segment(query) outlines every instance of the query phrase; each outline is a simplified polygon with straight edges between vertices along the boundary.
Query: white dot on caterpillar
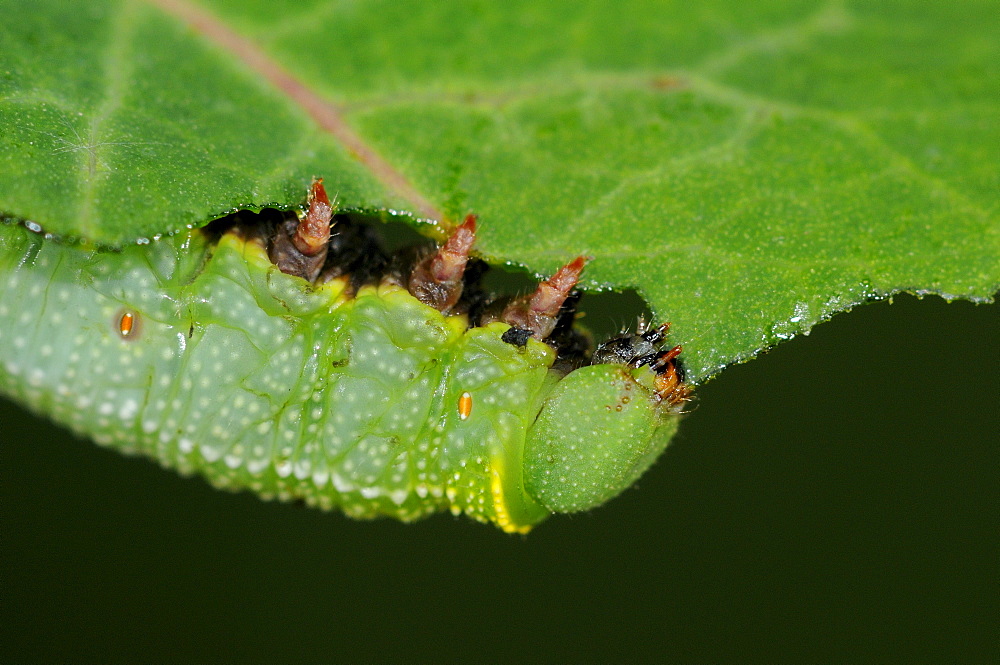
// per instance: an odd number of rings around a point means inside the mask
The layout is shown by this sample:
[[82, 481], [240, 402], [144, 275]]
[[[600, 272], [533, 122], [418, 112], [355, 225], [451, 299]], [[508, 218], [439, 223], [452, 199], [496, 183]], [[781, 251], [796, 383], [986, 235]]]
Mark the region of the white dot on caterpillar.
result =
[[463, 392], [458, 403], [458, 410], [460, 419], [464, 421], [471, 415], [473, 403], [471, 394], [468, 392]]

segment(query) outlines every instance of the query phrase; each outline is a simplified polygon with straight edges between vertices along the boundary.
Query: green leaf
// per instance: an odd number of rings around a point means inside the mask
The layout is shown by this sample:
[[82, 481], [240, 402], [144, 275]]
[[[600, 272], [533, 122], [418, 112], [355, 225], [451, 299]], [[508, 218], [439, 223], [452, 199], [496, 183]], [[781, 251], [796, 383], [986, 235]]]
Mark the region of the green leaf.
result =
[[471, 210], [482, 216], [481, 252], [546, 274], [577, 253], [594, 256], [586, 274], [590, 288], [638, 288], [659, 318], [670, 319], [696, 382], [861, 301], [903, 290], [987, 301], [1000, 285], [1000, 125], [997, 121], [1000, 98], [1000, 18], [994, 2], [670, 2], [421, 2], [414, 0], [363, 3], [217, 0], [196, 5], [185, 0], [0, 2], [0, 211], [35, 222], [51, 233], [119, 244], [205, 222], [235, 207], [297, 206], [312, 175], [322, 175], [346, 207], [400, 209], [444, 222]]

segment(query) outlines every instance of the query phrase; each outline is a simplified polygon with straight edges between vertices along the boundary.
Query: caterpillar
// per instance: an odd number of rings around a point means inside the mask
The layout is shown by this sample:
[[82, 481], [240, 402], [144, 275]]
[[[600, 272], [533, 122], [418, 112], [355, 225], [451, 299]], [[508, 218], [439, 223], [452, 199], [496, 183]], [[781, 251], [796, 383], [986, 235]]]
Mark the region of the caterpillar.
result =
[[262, 497], [297, 500], [359, 518], [391, 516], [408, 522], [445, 509], [522, 534], [551, 514], [589, 510], [628, 488], [662, 452], [677, 426], [680, 407], [689, 398], [676, 348], [662, 350], [668, 325], [621, 335], [592, 350], [573, 324], [574, 288], [587, 260], [575, 258], [528, 296], [494, 300], [479, 286], [482, 264], [471, 256], [478, 220], [470, 214], [441, 246], [386, 252], [368, 228], [339, 213], [317, 179], [300, 214], [242, 211], [201, 229], [118, 250], [53, 242], [29, 224], [0, 224], [0, 270], [7, 282], [0, 294], [0, 391], [100, 444], [148, 456], [185, 474], [199, 473], [218, 487], [252, 490]]

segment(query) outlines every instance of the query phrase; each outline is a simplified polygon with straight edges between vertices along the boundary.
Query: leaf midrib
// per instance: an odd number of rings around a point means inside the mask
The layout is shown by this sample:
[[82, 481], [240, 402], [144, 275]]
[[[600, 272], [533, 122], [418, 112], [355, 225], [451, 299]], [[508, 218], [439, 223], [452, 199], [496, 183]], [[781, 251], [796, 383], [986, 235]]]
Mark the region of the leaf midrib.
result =
[[338, 107], [312, 90], [254, 43], [235, 32], [210, 13], [184, 0], [145, 0], [187, 24], [211, 42], [240, 59], [246, 66], [266, 80], [313, 119], [321, 130], [331, 135], [345, 148], [389, 191], [411, 204], [417, 214], [432, 220], [443, 220], [444, 216], [402, 173], [397, 170], [349, 126]]

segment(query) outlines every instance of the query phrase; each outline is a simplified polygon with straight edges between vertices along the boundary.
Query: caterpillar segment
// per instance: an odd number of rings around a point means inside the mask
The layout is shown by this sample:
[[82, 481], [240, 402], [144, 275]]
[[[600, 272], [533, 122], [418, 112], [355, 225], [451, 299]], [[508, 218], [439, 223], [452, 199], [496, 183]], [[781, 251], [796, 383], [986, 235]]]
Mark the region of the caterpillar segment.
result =
[[678, 347], [662, 352], [666, 326], [605, 342], [594, 354], [594, 362], [569, 372], [558, 362], [568, 348], [557, 328], [573, 318], [566, 305], [586, 261], [576, 258], [529, 296], [509, 301], [492, 317], [469, 298], [480, 290], [465, 270], [475, 238], [476, 218], [468, 216], [441, 248], [420, 257], [399, 280], [387, 278], [394, 257], [352, 249], [345, 237], [372, 242], [370, 233], [336, 217], [321, 180], [315, 180], [302, 218], [242, 213], [204, 230], [114, 252], [52, 242], [20, 225], [0, 225], [0, 267], [8, 282], [0, 294], [0, 390], [100, 444], [151, 457], [185, 474], [200, 474], [218, 487], [252, 490], [264, 498], [294, 499], [359, 518], [390, 516], [407, 522], [444, 510], [494, 524], [507, 532], [524, 533], [553, 513], [587, 510], [622, 492], [658, 457], [678, 424], [677, 405], [688, 397], [677, 362]]

